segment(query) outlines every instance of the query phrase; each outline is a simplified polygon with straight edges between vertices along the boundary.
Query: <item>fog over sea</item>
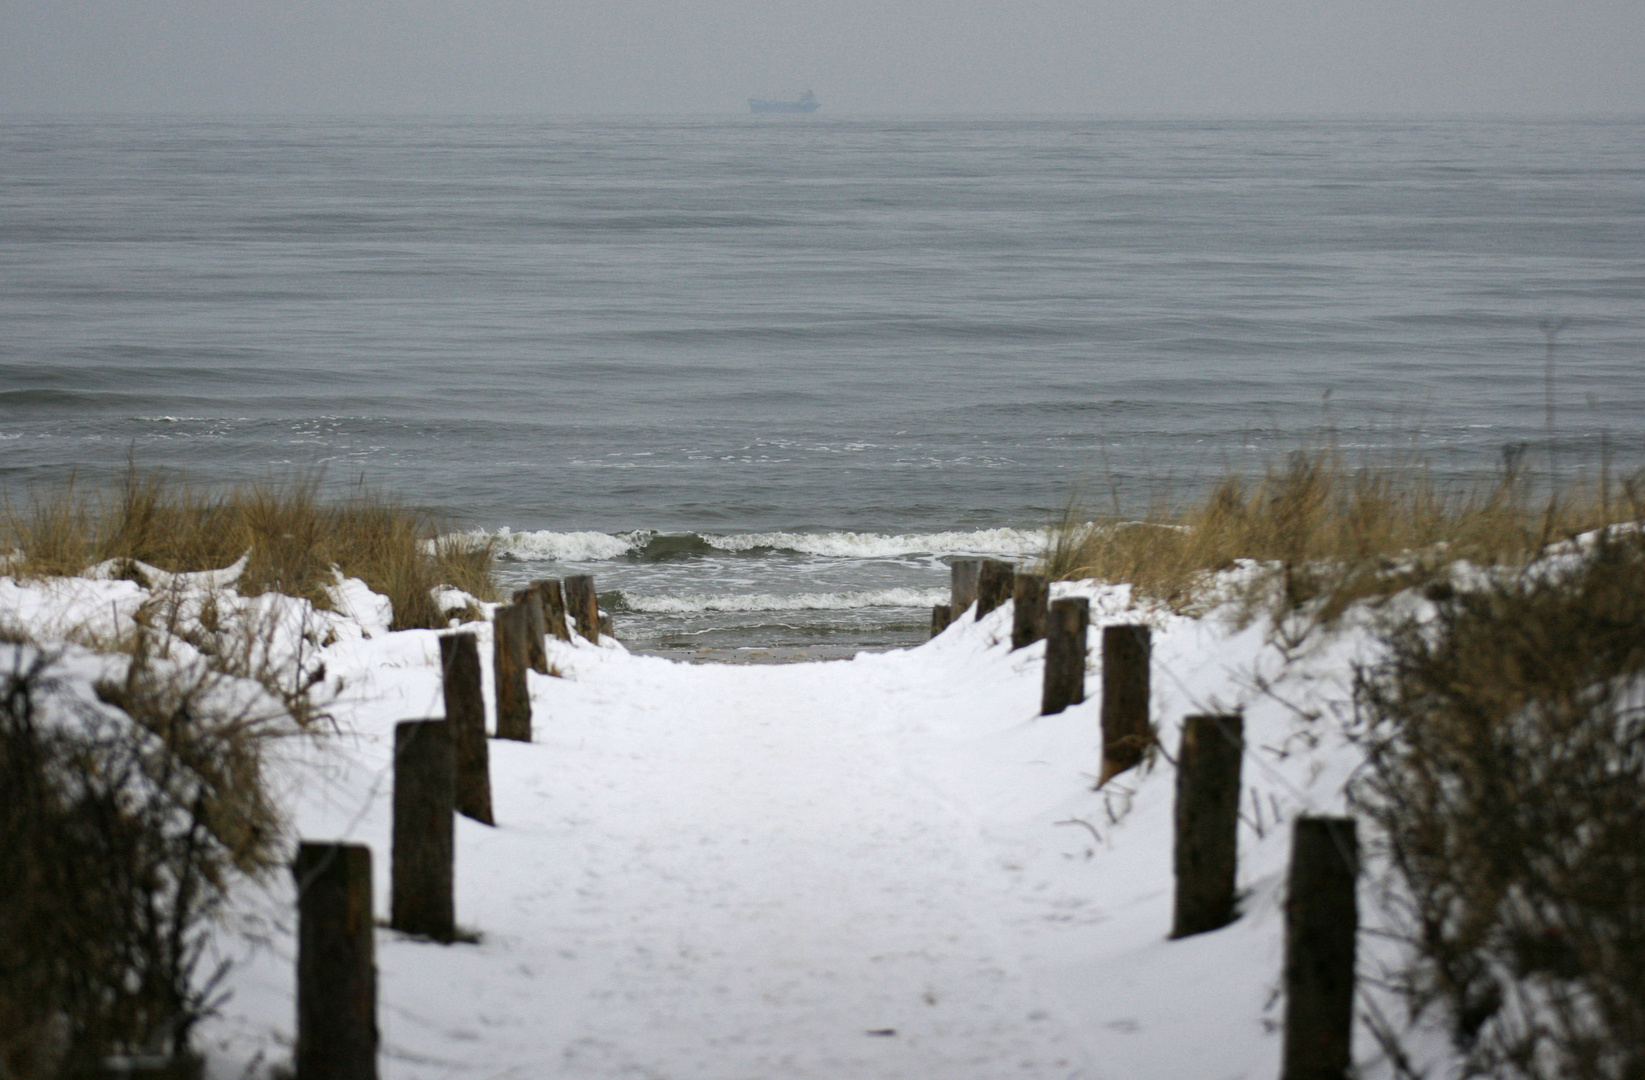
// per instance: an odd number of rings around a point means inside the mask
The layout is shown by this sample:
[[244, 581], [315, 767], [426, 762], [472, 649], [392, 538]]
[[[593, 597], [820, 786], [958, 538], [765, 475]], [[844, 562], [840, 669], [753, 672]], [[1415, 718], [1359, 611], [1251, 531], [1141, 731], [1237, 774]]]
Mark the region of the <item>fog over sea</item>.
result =
[[835, 120], [818, 117], [532, 120], [0, 119], [0, 482], [15, 501], [37, 483], [109, 481], [134, 457], [207, 484], [316, 474], [339, 492], [358, 482], [442, 512], [457, 528], [499, 535], [502, 584], [592, 571], [630, 647], [693, 659], [827, 656], [921, 641], [955, 553], [1029, 557], [1072, 499], [1125, 509], [1334, 440], [1350, 458], [1420, 455], [1443, 477], [1487, 474], [1521, 442], [1541, 469], [1548, 458], [1543, 320], [1567, 320], [1555, 352], [1554, 465], [1570, 475], [1645, 466], [1645, 120]]

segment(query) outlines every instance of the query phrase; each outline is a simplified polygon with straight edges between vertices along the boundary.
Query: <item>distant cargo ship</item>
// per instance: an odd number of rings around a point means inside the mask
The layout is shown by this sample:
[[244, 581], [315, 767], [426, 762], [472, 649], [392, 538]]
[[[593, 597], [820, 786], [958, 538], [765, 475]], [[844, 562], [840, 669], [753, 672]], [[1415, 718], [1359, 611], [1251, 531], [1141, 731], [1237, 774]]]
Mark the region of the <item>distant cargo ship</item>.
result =
[[749, 105], [753, 113], [798, 113], [802, 114], [815, 112], [820, 106], [812, 91], [808, 90], [796, 101], [775, 101], [750, 98]]

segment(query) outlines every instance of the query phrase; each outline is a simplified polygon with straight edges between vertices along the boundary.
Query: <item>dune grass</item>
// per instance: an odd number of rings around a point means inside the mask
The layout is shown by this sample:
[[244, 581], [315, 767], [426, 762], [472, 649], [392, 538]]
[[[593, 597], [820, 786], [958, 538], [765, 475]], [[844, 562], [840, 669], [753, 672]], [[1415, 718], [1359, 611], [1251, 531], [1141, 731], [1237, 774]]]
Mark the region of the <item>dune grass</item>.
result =
[[1199, 502], [1159, 502], [1138, 519], [1111, 515], [1090, 520], [1071, 512], [1054, 532], [1042, 568], [1056, 580], [1087, 578], [1131, 584], [1138, 595], [1160, 601], [1177, 610], [1191, 610], [1202, 598], [1208, 576], [1250, 560], [1263, 565], [1248, 596], [1292, 611], [1318, 599], [1317, 615], [1328, 622], [1357, 598], [1386, 595], [1428, 581], [1460, 558], [1482, 566], [1519, 566], [1550, 543], [1600, 526], [1641, 518], [1645, 487], [1636, 479], [1567, 485], [1550, 493], [1536, 488], [1517, 459], [1507, 458], [1500, 474], [1471, 485], [1441, 485], [1421, 466], [1350, 466], [1335, 448], [1298, 451], [1254, 479], [1232, 474], [1219, 482]]
[[0, 545], [21, 553], [9, 569], [24, 576], [73, 575], [109, 558], [137, 560], [174, 573], [227, 567], [249, 551], [249, 562], [237, 588], [250, 596], [273, 590], [329, 607], [324, 587], [334, 582], [333, 567], [362, 580], [394, 602], [394, 629], [444, 626], [445, 620], [429, 590], [445, 584], [490, 600], [494, 554], [490, 545], [441, 537], [438, 520], [431, 514], [361, 488], [343, 500], [323, 501], [316, 479], [307, 478], [212, 491], [165, 474], [131, 466], [113, 491], [87, 491], [74, 483], [30, 492], [25, 501], [0, 500]]

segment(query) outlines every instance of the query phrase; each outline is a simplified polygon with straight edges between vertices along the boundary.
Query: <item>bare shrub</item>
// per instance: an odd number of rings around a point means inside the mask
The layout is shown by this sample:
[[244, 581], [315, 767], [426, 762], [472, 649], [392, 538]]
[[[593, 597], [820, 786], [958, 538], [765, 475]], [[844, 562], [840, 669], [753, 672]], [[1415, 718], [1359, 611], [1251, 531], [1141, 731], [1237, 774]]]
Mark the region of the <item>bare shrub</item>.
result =
[[1472, 1076], [1645, 1078], [1645, 596], [1645, 540], [1629, 531], [1601, 537], [1574, 567], [1546, 560], [1491, 587], [1444, 596], [1433, 619], [1413, 617], [1390, 630], [1385, 661], [1358, 674], [1357, 700], [1368, 767], [1354, 794], [1360, 808], [1380, 825], [1404, 889], [1408, 930], [1418, 958], [1403, 987], [1414, 1015], [1441, 1008]]
[[90, 1075], [107, 1055], [185, 1051], [192, 1026], [211, 1011], [219, 972], [202, 972], [207, 923], [222, 902], [232, 875], [266, 870], [273, 860], [278, 821], [261, 785], [261, 748], [275, 721], [259, 691], [249, 697], [203, 667], [166, 669], [134, 657], [125, 680], [96, 687], [103, 704], [70, 685], [56, 658], [22, 645], [5, 649], [13, 663], [0, 682], [0, 881], [0, 1074], [18, 1077]]

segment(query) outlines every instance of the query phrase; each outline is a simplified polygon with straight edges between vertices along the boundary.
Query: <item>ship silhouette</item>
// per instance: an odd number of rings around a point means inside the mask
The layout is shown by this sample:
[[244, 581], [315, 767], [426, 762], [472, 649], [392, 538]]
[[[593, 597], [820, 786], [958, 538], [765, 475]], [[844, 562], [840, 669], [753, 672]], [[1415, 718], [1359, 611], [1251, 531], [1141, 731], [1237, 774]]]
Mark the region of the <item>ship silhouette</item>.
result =
[[813, 113], [821, 106], [811, 90], [807, 90], [795, 101], [780, 101], [749, 98], [749, 105], [753, 113]]

